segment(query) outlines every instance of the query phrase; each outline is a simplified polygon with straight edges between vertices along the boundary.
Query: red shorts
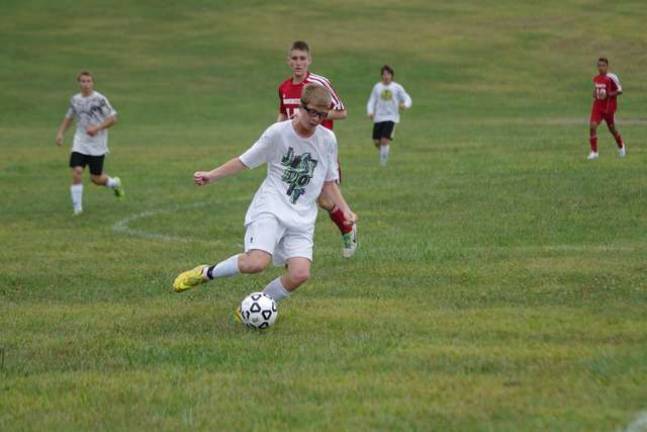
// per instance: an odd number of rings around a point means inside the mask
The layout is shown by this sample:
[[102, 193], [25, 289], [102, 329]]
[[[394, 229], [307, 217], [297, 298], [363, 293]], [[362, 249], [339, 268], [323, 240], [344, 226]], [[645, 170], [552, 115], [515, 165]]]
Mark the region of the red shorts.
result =
[[603, 120], [609, 125], [614, 125], [615, 121], [615, 111], [611, 111], [607, 112], [599, 108], [593, 107], [590, 118], [591, 123], [599, 124]]

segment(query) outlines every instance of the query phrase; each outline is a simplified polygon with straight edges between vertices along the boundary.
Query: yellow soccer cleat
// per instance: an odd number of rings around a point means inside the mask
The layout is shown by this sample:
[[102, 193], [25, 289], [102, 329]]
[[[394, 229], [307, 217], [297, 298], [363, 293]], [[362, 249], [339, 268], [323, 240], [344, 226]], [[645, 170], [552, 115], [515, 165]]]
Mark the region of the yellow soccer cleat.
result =
[[192, 269], [184, 272], [177, 276], [173, 283], [173, 287], [176, 292], [182, 292], [191, 288], [207, 282], [203, 277], [203, 272], [206, 265], [200, 265]]
[[117, 198], [123, 198], [125, 195], [125, 191], [123, 187], [122, 183], [119, 177], [114, 177], [114, 181], [116, 182], [116, 185], [114, 189], [113, 188], [114, 193]]
[[243, 323], [243, 319], [240, 306], [238, 306], [235, 310], [233, 314], [234, 320], [240, 323]]

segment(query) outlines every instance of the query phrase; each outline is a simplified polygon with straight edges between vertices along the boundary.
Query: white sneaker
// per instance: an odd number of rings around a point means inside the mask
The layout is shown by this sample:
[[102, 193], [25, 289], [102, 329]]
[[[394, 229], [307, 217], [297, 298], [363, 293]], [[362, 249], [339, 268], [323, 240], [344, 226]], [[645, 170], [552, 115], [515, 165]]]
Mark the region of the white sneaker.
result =
[[598, 152], [593, 152], [593, 151], [588, 155], [587, 160], [593, 160], [598, 158], [599, 156]]
[[357, 224], [353, 224], [352, 231], [343, 235], [342, 238], [344, 244], [342, 254], [344, 258], [348, 258], [352, 257], [355, 253], [357, 249], [358, 245]]
[[76, 216], [80, 215], [83, 211], [82, 207], [75, 207], [74, 209], [74, 213], [72, 213]]
[[626, 155], [626, 145], [622, 145], [624, 146], [618, 150], [619, 156], [619, 157], [624, 158]]

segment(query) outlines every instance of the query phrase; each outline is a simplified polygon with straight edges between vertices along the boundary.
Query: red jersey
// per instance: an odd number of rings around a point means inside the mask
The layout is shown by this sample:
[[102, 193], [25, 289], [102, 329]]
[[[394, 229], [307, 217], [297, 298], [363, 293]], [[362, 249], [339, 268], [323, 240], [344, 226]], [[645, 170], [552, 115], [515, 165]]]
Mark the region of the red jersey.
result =
[[592, 78], [595, 88], [595, 99], [593, 103], [593, 109], [605, 113], [614, 113], [617, 108], [617, 96], [608, 96], [611, 91], [618, 92], [622, 92], [622, 88], [618, 76], [612, 73], [608, 73], [605, 75], [600, 74]]
[[[300, 100], [303, 88], [306, 84], [315, 84], [320, 85], [328, 89], [332, 97], [331, 106], [330, 108], [336, 110], [343, 110], [344, 106], [341, 100], [335, 91], [329, 80], [322, 76], [308, 72], [305, 79], [301, 82], [297, 84], [293, 83], [292, 77], [281, 83], [278, 89], [278, 95], [280, 103], [279, 108], [280, 112], [285, 115], [290, 119], [294, 117], [297, 109], [301, 104]], [[333, 129], [333, 121], [326, 119], [320, 124], [329, 129]]]

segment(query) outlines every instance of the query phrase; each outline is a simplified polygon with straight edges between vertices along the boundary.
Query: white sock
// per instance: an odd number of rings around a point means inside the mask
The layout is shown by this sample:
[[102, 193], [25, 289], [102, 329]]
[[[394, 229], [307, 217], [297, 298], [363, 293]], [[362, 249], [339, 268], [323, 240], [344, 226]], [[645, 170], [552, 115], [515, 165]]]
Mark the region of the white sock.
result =
[[118, 186], [118, 182], [112, 177], [108, 177], [107, 184], [106, 182], [106, 187], [113, 189], [117, 187]]
[[382, 165], [386, 165], [387, 160], [388, 160], [390, 148], [390, 145], [386, 144], [388, 145], [381, 145], [380, 148], [380, 162]]
[[78, 209], [82, 208], [82, 207], [83, 184], [74, 184], [70, 186], [70, 192], [73, 205], [74, 209]]
[[206, 267], [204, 276], [205, 276], [210, 280], [217, 278], [228, 277], [233, 276], [239, 273], [239, 269], [238, 264], [239, 255], [238, 254], [224, 260], [217, 264], [212, 266]]
[[263, 293], [268, 295], [277, 302], [281, 301], [282, 299], [287, 298], [290, 294], [283, 285], [281, 281], [281, 276], [272, 281], [264, 288]]

